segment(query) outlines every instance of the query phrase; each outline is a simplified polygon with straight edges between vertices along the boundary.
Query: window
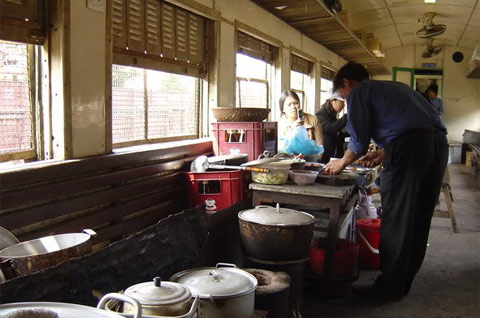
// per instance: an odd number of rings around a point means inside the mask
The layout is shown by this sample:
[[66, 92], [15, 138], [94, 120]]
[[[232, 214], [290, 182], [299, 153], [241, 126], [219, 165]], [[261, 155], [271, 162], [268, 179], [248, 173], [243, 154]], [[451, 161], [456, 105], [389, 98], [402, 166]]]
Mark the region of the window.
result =
[[270, 71], [269, 70], [271, 66], [263, 61], [241, 54], [237, 53], [237, 63], [236, 67], [237, 71], [236, 90], [236, 107], [246, 107], [269, 108], [269, 84], [268, 80]]
[[294, 54], [290, 54], [290, 62], [291, 67], [290, 78], [290, 88], [298, 94], [303, 110], [310, 113], [314, 113], [313, 104], [310, 110], [308, 106], [307, 99], [307, 91], [311, 80], [310, 75], [313, 69], [313, 62], [307, 60], [299, 56]]
[[198, 118], [200, 98], [200, 80], [197, 78], [158, 71], [117, 65], [113, 65], [112, 72], [112, 141], [115, 147], [176, 139], [198, 138]]
[[334, 71], [329, 69], [322, 66], [321, 71], [321, 89], [320, 100], [320, 104], [323, 105], [327, 99], [331, 96], [333, 88], [333, 80], [335, 73]]
[[274, 72], [273, 64], [277, 55], [277, 48], [263, 41], [239, 31], [237, 31], [236, 77], [236, 107], [246, 107], [269, 108], [269, 95]]
[[112, 74], [112, 140], [113, 148], [149, 143], [182, 139], [199, 138], [199, 118], [201, 95], [201, 82], [207, 72], [207, 32], [210, 21], [206, 18], [162, 0], [132, 0], [128, 1], [112, 0], [113, 59]]
[[290, 85], [291, 89], [297, 93], [300, 99], [301, 104], [304, 108], [306, 105], [305, 91], [306, 89], [306, 81], [308, 80], [308, 76], [302, 73], [297, 72], [295, 71], [291, 71], [290, 76], [290, 80], [291, 84]]
[[41, 109], [36, 109], [38, 95], [36, 89], [40, 84], [35, 80], [37, 71], [35, 67], [37, 61], [35, 54], [39, 54], [41, 47], [35, 45], [42, 45], [47, 35], [46, 20], [46, 0], [28, 1], [14, 1], [0, 0], [0, 10], [1, 14], [0, 25], [0, 162], [12, 160], [31, 160], [37, 158], [37, 137], [41, 127], [41, 121], [36, 119], [36, 113], [40, 114]]
[[0, 137], [0, 161], [5, 161], [13, 159], [30, 159], [36, 157], [36, 153], [34, 127], [35, 121], [34, 112], [32, 74], [33, 70], [32, 45], [4, 41], [0, 41]]

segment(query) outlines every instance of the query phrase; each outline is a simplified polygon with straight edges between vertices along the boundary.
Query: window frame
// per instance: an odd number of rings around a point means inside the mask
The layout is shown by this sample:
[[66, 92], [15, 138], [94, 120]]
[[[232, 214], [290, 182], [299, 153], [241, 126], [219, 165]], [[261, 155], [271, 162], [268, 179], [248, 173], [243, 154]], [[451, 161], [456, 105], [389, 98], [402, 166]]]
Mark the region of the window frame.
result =
[[[194, 76], [189, 76], [195, 79], [196, 83], [195, 91], [196, 89], [196, 109], [197, 119], [196, 134], [190, 135], [172, 136], [168, 137], [150, 138], [148, 136], [148, 100], [147, 77], [147, 71], [158, 71], [144, 68], [138, 68], [142, 70], [143, 76], [143, 93], [144, 107], [143, 111], [144, 117], [143, 137], [140, 141], [139, 139], [114, 143], [113, 140], [113, 116], [112, 119], [112, 149], [116, 150], [127, 147], [158, 143], [183, 140], [196, 139], [200, 138], [201, 124], [201, 114], [202, 106], [201, 104], [203, 99], [202, 94], [203, 94], [202, 79]], [[112, 83], [113, 81], [113, 64], [112, 66]], [[113, 100], [112, 102], [112, 117], [113, 115]], [[123, 65], [118, 65], [122, 67], [130, 67]], [[168, 74], [179, 75], [175, 73], [170, 73]], [[112, 96], [113, 94], [113, 84], [112, 86]]]
[[237, 56], [241, 54], [266, 63], [266, 70], [265, 79], [248, 78], [247, 80], [252, 81], [266, 83], [267, 87], [267, 98], [265, 108], [268, 109], [272, 109], [272, 93], [274, 90], [275, 84], [276, 64], [278, 60], [282, 43], [274, 38], [255, 29], [235, 19], [235, 84], [234, 105], [241, 107], [241, 101], [239, 101], [241, 88], [240, 82], [245, 81], [245, 77], [237, 76]]
[[[241, 103], [241, 82], [252, 82], [261, 83], [265, 84], [266, 88], [266, 97], [267, 95], [266, 103], [266, 107], [264, 108], [270, 109], [270, 97], [269, 99], [270, 94], [270, 90], [269, 81], [260, 79], [250, 78], [240, 77], [236, 77], [236, 85], [237, 83], [236, 90], [236, 104], [235, 102], [236, 106], [238, 100], [238, 107], [241, 108], [243, 107]], [[247, 108], [249, 107], [248, 105]]]
[[31, 126], [32, 132], [31, 141], [32, 149], [28, 150], [23, 150], [5, 153], [0, 153], [0, 162], [4, 162], [16, 160], [31, 161], [39, 160], [42, 156], [43, 151], [43, 140], [44, 140], [42, 131], [43, 123], [43, 116], [41, 116], [43, 109], [42, 105], [39, 101], [41, 92], [40, 88], [41, 86], [41, 77], [39, 74], [39, 60], [35, 51], [35, 45], [27, 43], [19, 43], [27, 46], [28, 77], [29, 79], [29, 99], [30, 101], [29, 110], [31, 118]]

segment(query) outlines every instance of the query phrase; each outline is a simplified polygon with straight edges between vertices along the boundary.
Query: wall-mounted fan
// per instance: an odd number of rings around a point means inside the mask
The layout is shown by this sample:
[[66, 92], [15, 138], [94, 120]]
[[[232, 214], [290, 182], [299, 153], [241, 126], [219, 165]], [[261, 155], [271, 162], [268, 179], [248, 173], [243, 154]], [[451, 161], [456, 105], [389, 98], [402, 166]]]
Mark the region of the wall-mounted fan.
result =
[[446, 28], [446, 25], [442, 24], [434, 24], [433, 21], [433, 17], [437, 14], [434, 12], [426, 12], [418, 21], [423, 23], [424, 24], [423, 28], [417, 31], [416, 33], [417, 37], [422, 38], [428, 38], [432, 37], [437, 36], [445, 32]]
[[426, 48], [422, 53], [422, 58], [429, 58], [434, 56], [438, 54], [442, 51], [442, 46], [440, 45], [433, 45], [433, 39], [429, 38], [431, 39], [427, 39], [424, 45], [426, 46]]

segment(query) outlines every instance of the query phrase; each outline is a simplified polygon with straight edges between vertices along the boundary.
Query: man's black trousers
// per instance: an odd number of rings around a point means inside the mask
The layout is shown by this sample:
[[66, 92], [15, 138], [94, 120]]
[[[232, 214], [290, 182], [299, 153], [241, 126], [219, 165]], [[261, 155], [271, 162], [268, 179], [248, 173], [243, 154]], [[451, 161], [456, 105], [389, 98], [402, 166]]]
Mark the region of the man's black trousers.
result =
[[383, 212], [380, 233], [380, 264], [381, 274], [377, 280], [376, 285], [381, 288], [390, 296], [403, 296], [408, 293], [414, 278], [421, 266], [425, 255], [432, 215], [439, 196], [440, 189], [448, 158], [448, 145], [444, 131], [433, 128], [411, 130], [395, 138], [385, 149], [385, 155], [383, 163], [384, 168], [381, 174], [381, 197]]

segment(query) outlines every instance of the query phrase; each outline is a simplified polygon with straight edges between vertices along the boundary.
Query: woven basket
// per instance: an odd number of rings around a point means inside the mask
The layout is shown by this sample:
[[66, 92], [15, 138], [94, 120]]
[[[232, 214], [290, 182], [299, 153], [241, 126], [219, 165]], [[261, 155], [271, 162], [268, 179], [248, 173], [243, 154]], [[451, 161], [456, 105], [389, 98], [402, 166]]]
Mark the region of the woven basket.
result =
[[270, 109], [258, 108], [242, 108], [220, 107], [212, 108], [213, 116], [220, 122], [260, 122], [267, 118], [268, 114], [270, 113]]

